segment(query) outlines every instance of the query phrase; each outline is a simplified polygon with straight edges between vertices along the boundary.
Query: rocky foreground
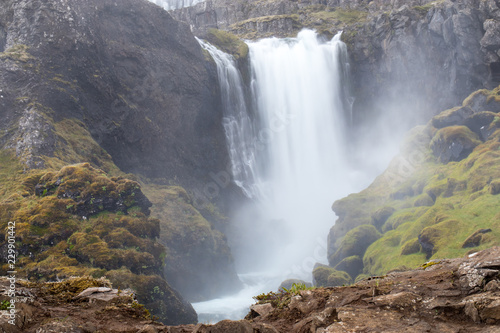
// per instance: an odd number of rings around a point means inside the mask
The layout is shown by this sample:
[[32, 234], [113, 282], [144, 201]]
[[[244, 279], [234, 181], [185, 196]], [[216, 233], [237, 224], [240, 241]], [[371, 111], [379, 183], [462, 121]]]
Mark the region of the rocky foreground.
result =
[[[16, 313], [15, 325], [9, 324], [8, 312], [3, 310], [0, 332], [186, 332], [259, 332], [263, 333], [272, 332], [500, 332], [500, 247], [494, 247], [462, 258], [431, 261], [417, 269], [403, 272], [393, 272], [383, 276], [371, 277], [350, 286], [344, 287], [297, 290], [281, 293], [271, 293], [266, 297], [260, 297], [259, 304], [253, 305], [247, 319], [239, 321], [223, 321], [213, 325], [204, 324], [177, 326], [165, 326], [152, 320], [146, 310], [134, 301], [133, 292], [112, 289], [103, 278], [99, 280], [80, 278], [53, 283], [39, 284], [18, 281], [16, 285]], [[9, 281], [5, 279], [1, 281], [3, 307], [8, 300]]]

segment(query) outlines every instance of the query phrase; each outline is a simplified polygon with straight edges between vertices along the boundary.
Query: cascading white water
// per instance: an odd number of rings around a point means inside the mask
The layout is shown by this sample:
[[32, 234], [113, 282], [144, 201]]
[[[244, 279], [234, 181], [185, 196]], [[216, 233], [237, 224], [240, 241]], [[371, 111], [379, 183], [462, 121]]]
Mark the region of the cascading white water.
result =
[[[256, 177], [259, 181], [260, 199], [265, 225], [250, 230], [263, 230], [267, 233], [276, 228], [268, 225], [277, 224], [279, 233], [274, 236], [275, 247], [266, 252], [266, 265], [282, 272], [290, 272], [297, 277], [310, 280], [314, 262], [326, 260], [326, 253], [321, 256], [317, 250], [323, 244], [319, 240], [324, 239], [335, 218], [330, 208], [333, 201], [352, 191], [345, 139], [345, 132], [350, 119], [350, 109], [349, 96], [345, 96], [346, 46], [340, 39], [340, 33], [327, 43], [319, 43], [317, 34], [310, 30], [303, 30], [297, 38], [289, 39], [272, 38], [249, 43], [251, 67], [253, 75], [252, 94], [259, 122], [255, 136], [262, 147], [257, 150]], [[260, 239], [256, 233], [252, 239]]]
[[240, 73], [232, 56], [221, 51], [212, 45], [201, 40], [197, 39], [201, 46], [207, 50], [212, 56], [217, 65], [218, 76], [224, 112], [223, 125], [225, 131], [229, 155], [231, 162], [231, 169], [234, 182], [238, 185], [249, 198], [255, 197], [256, 191], [255, 164], [256, 166], [254, 141], [253, 137], [255, 132], [247, 108], [247, 103], [245, 99], [244, 85]]
[[[225, 299], [193, 304], [198, 313], [211, 309], [215, 314], [220, 304], [229, 305], [234, 310], [240, 306], [242, 297], [249, 306], [251, 301], [248, 290], [254, 295], [276, 289], [284, 279], [292, 277], [311, 281], [312, 268], [316, 262], [326, 263], [326, 236], [335, 219], [330, 207], [335, 200], [368, 184], [355, 184], [353, 173], [348, 162], [346, 147], [346, 131], [351, 120], [351, 101], [347, 91], [347, 54], [345, 44], [340, 42], [340, 33], [330, 41], [322, 43], [315, 32], [304, 29], [297, 38], [283, 39], [272, 38], [249, 43], [252, 79], [250, 85], [251, 102], [245, 102], [245, 87], [232, 57], [201, 41], [201, 45], [210, 52], [217, 64], [222, 97], [225, 110], [224, 125], [234, 179], [247, 196], [254, 199], [258, 214], [234, 222], [236, 239], [232, 241], [239, 272], [253, 273], [245, 276], [265, 276], [265, 282], [255, 278], [247, 280], [247, 288], [239, 294]], [[252, 108], [251, 117], [246, 105]], [[210, 317], [199, 316], [209, 321]], [[214, 318], [221, 319], [220, 313]]]
[[166, 9], [167, 10], [172, 10], [193, 6], [198, 3], [205, 1], [203, 0], [148, 0]]

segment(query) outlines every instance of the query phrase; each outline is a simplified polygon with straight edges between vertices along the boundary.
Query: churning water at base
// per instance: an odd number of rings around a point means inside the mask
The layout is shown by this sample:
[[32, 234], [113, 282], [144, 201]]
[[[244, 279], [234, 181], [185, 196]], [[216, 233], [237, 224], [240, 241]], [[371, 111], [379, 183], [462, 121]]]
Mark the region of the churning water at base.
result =
[[[334, 201], [368, 184], [356, 182], [356, 173], [350, 164], [346, 147], [346, 133], [350, 125], [352, 101], [348, 92], [348, 64], [345, 44], [340, 42], [340, 33], [330, 41], [321, 42], [315, 32], [305, 29], [295, 38], [283, 39], [271, 38], [249, 43], [251, 82], [245, 85], [231, 57], [200, 41], [201, 45], [210, 52], [217, 64], [225, 115], [224, 124], [234, 180], [248, 197], [253, 199], [253, 206], [235, 217], [231, 243], [238, 270], [247, 287], [238, 294], [218, 300], [193, 304], [200, 316], [200, 320], [215, 321], [228, 318], [239, 319], [247, 313], [253, 296], [276, 289], [286, 278], [299, 278], [311, 282], [313, 266], [318, 262], [326, 263], [326, 237], [335, 220], [331, 207]], [[250, 96], [250, 100], [245, 102], [245, 96]]]

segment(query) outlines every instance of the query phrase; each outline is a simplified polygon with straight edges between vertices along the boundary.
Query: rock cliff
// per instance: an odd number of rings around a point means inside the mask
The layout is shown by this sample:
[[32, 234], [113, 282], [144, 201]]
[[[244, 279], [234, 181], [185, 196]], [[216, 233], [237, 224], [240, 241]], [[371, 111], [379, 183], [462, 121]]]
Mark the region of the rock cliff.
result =
[[[144, 0], [106, 1], [11, 1], [3, 1], [0, 11], [0, 150], [0, 212], [2, 227], [12, 220], [22, 225], [24, 234], [19, 234], [20, 275], [37, 280], [53, 280], [74, 274], [111, 275], [119, 287], [135, 287], [140, 300], [166, 323], [196, 322], [195, 310], [166, 282], [164, 275], [190, 299], [205, 299], [223, 291], [231, 292], [240, 286], [226, 240], [221, 231], [225, 225], [225, 219], [215, 204], [225, 208], [217, 196], [231, 190], [231, 185], [218, 183], [213, 194], [213, 178], [226, 170], [228, 160], [222, 126], [215, 65], [205, 58], [200, 47], [186, 25], [176, 21], [161, 8]], [[149, 214], [152, 205], [152, 217], [140, 216], [141, 222], [153, 221], [157, 230], [144, 236], [131, 226], [118, 225], [113, 221], [127, 220], [133, 214]], [[92, 169], [93, 176], [78, 172], [82, 179], [69, 179], [67, 175], [51, 179], [76, 163], [82, 163]], [[128, 193], [126, 201], [117, 189], [122, 187], [113, 177], [127, 179], [143, 189]], [[202, 266], [176, 240], [196, 243], [195, 251], [205, 253]], [[162, 191], [181, 192], [184, 201], [178, 202], [179, 196], [161, 196]], [[106, 228], [94, 235], [93, 222], [106, 224]], [[78, 189], [58, 190], [68, 186], [82, 180]], [[168, 206], [170, 213], [161, 215], [163, 205]], [[39, 270], [29, 269], [28, 265], [45, 267]], [[6, 240], [2, 238], [0, 246], [5, 250]], [[45, 174], [47, 182], [37, 182]], [[147, 263], [142, 267], [137, 263], [143, 259]], [[15, 212], [22, 206], [24, 215]], [[101, 249], [93, 254], [93, 246]], [[39, 211], [26, 207], [35, 205]], [[122, 256], [131, 255], [129, 262]]]
[[[109, 152], [117, 166], [126, 172], [135, 172], [151, 178], [175, 179], [183, 185], [192, 185], [200, 179], [209, 179], [208, 172], [225, 170], [227, 162], [217, 90], [215, 73], [205, 60], [198, 44], [185, 25], [174, 20], [162, 9], [146, 1], [128, 1], [117, 3], [110, 1], [7, 1], [0, 11], [1, 50], [5, 50], [2, 56], [2, 122], [2, 145], [15, 145], [18, 150], [33, 150], [26, 162], [29, 167], [43, 165], [37, 155], [52, 156], [55, 149], [56, 140], [52, 138], [50, 125], [44, 125], [37, 115], [28, 113], [43, 107], [57, 121], [66, 118], [74, 118], [83, 122], [96, 142]], [[37, 131], [46, 134], [35, 137]]]
[[253, 39], [272, 36], [286, 37], [295, 35], [302, 28], [315, 29], [329, 37], [343, 29], [343, 40], [348, 44], [351, 60], [355, 102], [354, 106], [355, 120], [360, 125], [368, 125], [381, 114], [390, 114], [386, 119], [399, 119], [393, 125], [398, 126], [402, 114], [413, 123], [424, 120], [441, 110], [453, 106], [473, 91], [483, 87], [492, 88], [499, 79], [498, 68], [500, 43], [496, 34], [499, 24], [499, 4], [495, 1], [471, 1], [467, 0], [451, 1], [340, 1], [336, 0], [324, 1], [243, 1], [209, 0], [190, 7], [171, 12], [175, 17], [188, 23], [195, 34], [205, 36], [209, 27], [227, 30], [243, 38]]

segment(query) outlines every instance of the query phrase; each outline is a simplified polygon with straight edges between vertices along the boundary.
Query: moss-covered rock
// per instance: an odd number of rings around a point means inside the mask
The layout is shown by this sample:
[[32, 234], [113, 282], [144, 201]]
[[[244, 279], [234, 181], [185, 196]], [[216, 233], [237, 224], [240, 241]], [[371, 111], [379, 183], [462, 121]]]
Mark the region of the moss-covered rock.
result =
[[[460, 118], [460, 126], [453, 121], [449, 127], [444, 118], [451, 116], [461, 107], [446, 112], [424, 126], [420, 126], [412, 130], [404, 144], [400, 155], [396, 157], [383, 174], [376, 179], [370, 187], [359, 193], [337, 201], [333, 206], [339, 217], [329, 236], [329, 246], [337, 252], [345, 234], [357, 228], [362, 221], [373, 223], [373, 213], [386, 207], [393, 207], [395, 211], [380, 228], [382, 235], [366, 249], [363, 258], [364, 274], [379, 275], [404, 267], [411, 268], [417, 267], [430, 258], [459, 257], [467, 253], [468, 249], [462, 247], [468, 237], [475, 238], [469, 243], [479, 249], [499, 245], [500, 229], [498, 187], [500, 155], [500, 118], [490, 112], [489, 108], [497, 104], [494, 100], [498, 95], [498, 89], [476, 93], [471, 97], [475, 102], [465, 100], [464, 107], [470, 108], [474, 102], [473, 114], [467, 111]], [[432, 154], [432, 148], [439, 139], [456, 137], [472, 141], [474, 147], [459, 161], [450, 161], [445, 165]], [[479, 125], [489, 130], [488, 135], [480, 137], [476, 132]], [[488, 234], [473, 235], [479, 229], [492, 229]], [[442, 127], [438, 129], [434, 127], [433, 123]], [[419, 154], [411, 154], [415, 149]]]
[[354, 279], [363, 271], [363, 261], [361, 256], [355, 255], [356, 256], [352, 256], [345, 258], [338, 264], [334, 267], [335, 270], [347, 272], [353, 280]]
[[316, 286], [327, 286], [328, 276], [336, 271], [335, 270], [335, 269], [331, 267], [324, 265], [317, 265], [314, 269], [312, 273], [313, 277], [313, 285]]
[[[193, 201], [185, 189], [179, 186], [167, 186], [151, 184], [144, 184], [144, 191], [153, 202], [152, 215], [160, 219], [161, 229], [159, 241], [166, 247], [167, 254], [165, 258], [164, 274], [168, 282], [185, 297], [191, 301], [199, 301], [234, 292], [241, 287], [241, 283], [237, 277], [231, 252], [224, 234], [220, 231], [202, 215], [198, 209], [193, 206]], [[211, 216], [218, 216], [219, 221], [224, 218], [215, 211], [215, 207], [201, 207], [211, 211]]]
[[313, 284], [318, 287], [329, 287], [347, 285], [351, 284], [351, 277], [345, 272], [336, 270], [330, 267], [324, 265], [320, 265], [322, 266], [316, 267], [313, 271]]
[[102, 211], [118, 212], [127, 213], [128, 209], [135, 206], [140, 208], [143, 213], [149, 215], [149, 208], [152, 204], [141, 191], [138, 183], [122, 177], [116, 177], [108, 178], [103, 171], [95, 169], [87, 163], [63, 167], [59, 172], [55, 173], [50, 172], [42, 176], [34, 189], [34, 193], [41, 197], [48, 195], [54, 195], [60, 198], [65, 198], [73, 200], [73, 204], [68, 204], [67, 208], [68, 212], [83, 217], [94, 215]]
[[415, 199], [414, 203], [414, 207], [429, 206], [435, 205], [434, 204], [435, 202], [433, 198], [427, 193], [423, 193]]
[[438, 115], [434, 116], [431, 121], [432, 124], [435, 128], [440, 129], [445, 127], [452, 126], [463, 125], [466, 118], [474, 114], [473, 110], [466, 106], [459, 106], [461, 107], [456, 107], [442, 112]]
[[435, 135], [431, 142], [430, 148], [432, 149], [434, 155], [438, 158], [441, 163], [447, 163], [451, 161], [459, 161], [467, 157], [477, 145], [481, 143], [478, 136], [468, 128], [465, 126], [451, 126], [440, 129]]
[[235, 35], [229, 32], [221, 30], [210, 28], [205, 37], [206, 40], [218, 48], [226, 53], [233, 55], [237, 61], [239, 58], [246, 58], [249, 52], [248, 45]]
[[344, 286], [349, 285], [352, 283], [352, 279], [347, 272], [341, 271], [336, 271], [334, 272], [328, 276], [327, 282], [327, 286], [333, 287], [338, 286]]
[[[13, 173], [14, 178], [19, 177], [16, 186], [9, 187], [9, 183], [0, 183], [0, 188], [7, 188], [15, 193], [0, 199], [0, 215], [5, 218], [0, 223], [0, 228], [6, 231], [7, 221], [16, 221], [16, 248], [19, 252], [16, 267], [19, 276], [35, 281], [52, 281], [74, 276], [91, 276], [95, 278], [107, 276], [110, 271], [122, 270], [131, 282], [127, 286], [135, 289], [140, 300], [163, 321], [173, 323], [196, 323], [196, 313], [161, 277], [165, 248], [156, 241], [160, 234], [159, 220], [149, 217], [149, 204], [138, 183], [122, 177], [110, 177], [104, 172], [85, 163], [67, 166], [55, 171], [46, 170], [30, 171], [25, 175]], [[6, 251], [7, 245], [5, 235], [1, 234], [0, 253]], [[154, 299], [148, 294], [160, 287], [162, 292]], [[14, 165], [9, 168], [0, 170], [0, 178], [5, 176], [3, 172], [15, 170]], [[4, 275], [9, 270], [6, 264], [2, 264], [0, 270]], [[120, 275], [112, 275], [111, 282], [119, 282]], [[96, 207], [94, 213], [85, 207]], [[12, 164], [21, 163], [18, 159], [14, 158]], [[83, 209], [86, 214], [79, 214]]]
[[483, 238], [483, 235], [493, 231], [490, 229], [479, 229], [472, 234], [468, 237], [467, 238], [462, 245], [462, 248], [465, 248], [476, 247], [480, 245]]
[[373, 225], [378, 229], [380, 229], [385, 223], [392, 214], [396, 211], [393, 207], [385, 206], [375, 211], [371, 216], [373, 221]]
[[381, 237], [381, 235], [373, 225], [362, 225], [355, 228], [348, 232], [342, 240], [339, 248], [333, 255], [328, 258], [331, 266], [336, 266], [339, 262], [345, 258], [352, 256], [363, 256], [365, 251], [368, 247], [371, 244]]
[[474, 114], [469, 117], [464, 121], [464, 125], [468, 127], [472, 131], [477, 134], [480, 139], [484, 142], [494, 133], [497, 127], [493, 123], [498, 116], [498, 114], [493, 112], [487, 111], [481, 111], [483, 112], [478, 112]]
[[497, 180], [493, 180], [490, 184], [490, 194], [495, 195], [500, 194], [500, 179], [495, 179]]
[[421, 251], [421, 246], [418, 238], [415, 238], [404, 243], [401, 248], [401, 255], [409, 255], [415, 253], [417, 253]]
[[491, 111], [496, 113], [500, 112], [500, 88], [498, 87], [492, 90], [482, 89], [475, 92], [470, 95], [464, 100], [463, 105], [470, 108], [475, 112], [487, 111]]

